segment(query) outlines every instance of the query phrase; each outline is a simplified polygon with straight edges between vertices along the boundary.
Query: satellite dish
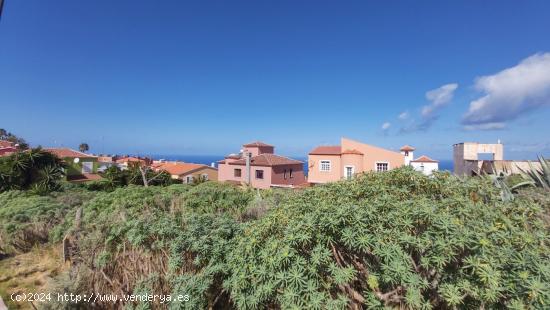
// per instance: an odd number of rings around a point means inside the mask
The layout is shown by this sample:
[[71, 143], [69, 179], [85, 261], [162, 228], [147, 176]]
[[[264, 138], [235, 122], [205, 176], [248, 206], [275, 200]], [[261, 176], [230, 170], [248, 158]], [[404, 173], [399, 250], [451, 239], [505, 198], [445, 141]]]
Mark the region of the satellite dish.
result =
[[80, 159], [78, 158], [74, 158], [73, 162], [75, 163], [79, 163]]

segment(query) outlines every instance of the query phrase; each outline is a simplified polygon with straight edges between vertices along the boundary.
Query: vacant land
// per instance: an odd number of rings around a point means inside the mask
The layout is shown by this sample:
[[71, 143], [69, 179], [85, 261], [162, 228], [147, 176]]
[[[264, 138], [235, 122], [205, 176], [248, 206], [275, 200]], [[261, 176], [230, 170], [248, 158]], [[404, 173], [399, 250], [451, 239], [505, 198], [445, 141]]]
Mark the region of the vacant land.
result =
[[[222, 309], [308, 308], [323, 309], [406, 307], [413, 309], [440, 308], [476, 309], [483, 308], [544, 309], [550, 302], [550, 259], [547, 192], [530, 189], [515, 194], [515, 199], [506, 195], [487, 177], [462, 179], [440, 172], [430, 179], [406, 167], [383, 173], [369, 173], [349, 180], [296, 191], [278, 190], [257, 190], [212, 182], [195, 185], [144, 186], [128, 186], [105, 192], [71, 186], [62, 191], [40, 196], [25, 191], [10, 191], [0, 194], [0, 250], [11, 257], [0, 261], [0, 292], [4, 298], [9, 292], [29, 290], [64, 293], [141, 294], [185, 294], [191, 297], [188, 301], [176, 303], [105, 301], [70, 305], [85, 308]], [[61, 263], [60, 244], [64, 238], [70, 247], [69, 263]], [[59, 309], [69, 305], [54, 302], [39, 305], [45, 309]]]

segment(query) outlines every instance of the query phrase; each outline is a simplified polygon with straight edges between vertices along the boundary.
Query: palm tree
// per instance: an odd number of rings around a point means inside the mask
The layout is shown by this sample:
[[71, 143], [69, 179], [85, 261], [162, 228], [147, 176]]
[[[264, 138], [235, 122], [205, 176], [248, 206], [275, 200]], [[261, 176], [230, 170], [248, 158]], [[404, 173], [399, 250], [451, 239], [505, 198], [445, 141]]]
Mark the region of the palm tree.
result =
[[14, 189], [18, 189], [22, 190], [34, 187], [38, 189], [42, 192], [47, 192], [59, 189], [61, 180], [64, 176], [64, 171], [65, 165], [63, 161], [54, 155], [39, 148], [32, 149], [27, 152], [21, 152], [15, 153], [9, 156], [0, 158], [0, 191]]
[[85, 153], [83, 152], [87, 152], [89, 149], [89, 145], [86, 143], [81, 143], [79, 146], [79, 151]]

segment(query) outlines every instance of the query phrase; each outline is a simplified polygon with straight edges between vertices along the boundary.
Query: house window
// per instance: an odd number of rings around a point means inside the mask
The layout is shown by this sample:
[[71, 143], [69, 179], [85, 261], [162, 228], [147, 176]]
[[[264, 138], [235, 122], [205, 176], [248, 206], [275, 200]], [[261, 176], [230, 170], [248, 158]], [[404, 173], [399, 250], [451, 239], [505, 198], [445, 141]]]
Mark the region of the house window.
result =
[[93, 173], [93, 162], [82, 162], [82, 173]]
[[193, 181], [193, 176], [187, 176], [186, 179], [186, 183], [192, 183]]
[[293, 178], [293, 169], [290, 169], [289, 172], [289, 177], [292, 178]]
[[420, 167], [420, 171], [422, 171], [422, 173], [425, 169], [424, 164], [421, 164]]
[[320, 163], [320, 171], [325, 172], [329, 172], [331, 169], [331, 162], [328, 160], [321, 160]]
[[376, 171], [379, 172], [388, 171], [388, 163], [383, 163], [379, 162], [377, 163], [376, 164]]
[[405, 156], [409, 156], [409, 151], [405, 151], [404, 157]]
[[287, 178], [287, 169], [284, 169], [284, 175], [283, 176], [286, 181]]
[[234, 169], [234, 177], [241, 177], [241, 169]]
[[264, 177], [264, 171], [262, 170], [256, 170], [256, 179], [263, 179]]
[[353, 177], [354, 173], [354, 167], [352, 166], [345, 166], [344, 173], [345, 178], [347, 179], [351, 179]]
[[202, 176], [203, 180], [207, 181], [209, 179], [208, 174], [202, 174]]

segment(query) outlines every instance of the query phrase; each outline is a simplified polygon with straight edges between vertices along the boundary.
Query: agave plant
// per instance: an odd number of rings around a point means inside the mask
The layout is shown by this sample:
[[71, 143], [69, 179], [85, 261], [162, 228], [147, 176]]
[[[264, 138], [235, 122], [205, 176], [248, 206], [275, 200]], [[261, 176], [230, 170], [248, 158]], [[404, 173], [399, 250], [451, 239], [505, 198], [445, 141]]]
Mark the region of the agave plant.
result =
[[485, 174], [500, 191], [502, 201], [511, 201], [515, 198], [513, 193], [519, 188], [532, 185], [531, 181], [520, 182], [512, 186], [508, 186], [507, 180], [509, 173], [508, 169], [504, 168], [503, 172], [498, 173], [496, 169], [493, 164], [492, 169], [493, 173], [489, 174], [485, 173]]
[[522, 176], [525, 178], [528, 183], [537, 187], [540, 187], [550, 192], [550, 166], [547, 161], [543, 156], [539, 156], [538, 161], [540, 164], [540, 169], [534, 166], [533, 163], [529, 161], [529, 170], [520, 168]]
[[57, 190], [61, 187], [59, 182], [65, 175], [65, 174], [61, 166], [49, 165], [44, 167], [38, 171], [39, 176], [37, 179], [36, 185], [41, 191], [45, 192], [49, 192]]
[[[514, 196], [512, 192], [512, 188], [506, 184], [505, 180], [506, 178], [505, 176], [496, 174], [491, 174], [493, 175], [488, 175], [488, 176], [496, 187], [500, 190], [501, 198], [504, 201], [510, 201], [514, 199]], [[513, 187], [517, 189], [517, 185]]]

